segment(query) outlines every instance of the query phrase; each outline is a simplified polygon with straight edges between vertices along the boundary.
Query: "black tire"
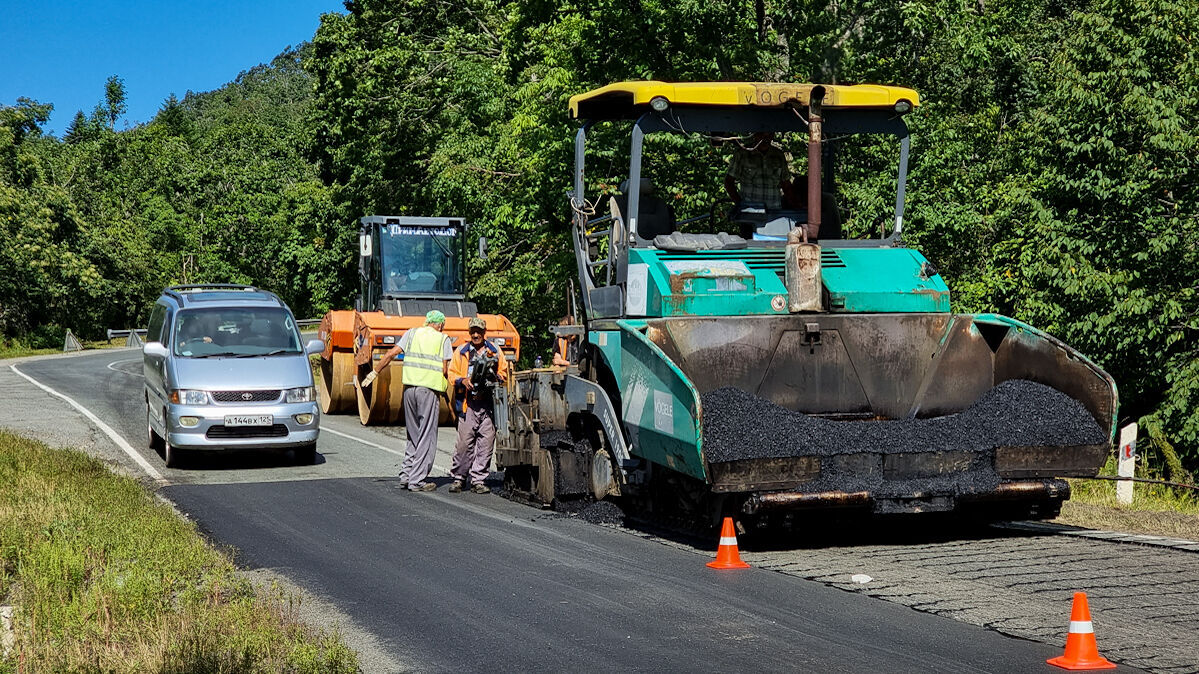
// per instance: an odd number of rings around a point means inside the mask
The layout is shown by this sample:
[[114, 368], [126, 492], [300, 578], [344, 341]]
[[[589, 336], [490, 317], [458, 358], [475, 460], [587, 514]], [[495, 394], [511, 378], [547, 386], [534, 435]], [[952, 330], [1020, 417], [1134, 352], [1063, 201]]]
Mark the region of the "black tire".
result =
[[164, 440], [164, 444], [163, 453], [166, 466], [170, 468], [180, 468], [185, 465], [187, 457], [187, 452], [171, 444], [168, 440]]
[[297, 447], [294, 451], [295, 461], [297, 465], [312, 465], [316, 463], [317, 458], [316, 443], [314, 442]]
[[164, 450], [164, 439], [154, 431], [150, 422], [150, 409], [147, 402], [146, 409], [146, 417], [147, 441], [148, 447], [156, 452], [160, 452]]

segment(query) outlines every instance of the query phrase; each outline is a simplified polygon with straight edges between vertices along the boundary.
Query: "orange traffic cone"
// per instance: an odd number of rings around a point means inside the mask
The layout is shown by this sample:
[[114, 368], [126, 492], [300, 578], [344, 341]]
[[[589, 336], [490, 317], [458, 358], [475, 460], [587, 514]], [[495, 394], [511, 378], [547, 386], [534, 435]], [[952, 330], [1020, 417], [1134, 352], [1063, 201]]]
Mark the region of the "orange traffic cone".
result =
[[1084, 670], [1113, 669], [1117, 666], [1099, 655], [1086, 596], [1084, 592], [1076, 592], [1074, 595], [1069, 628], [1064, 655], [1046, 660], [1048, 663], [1068, 670]]
[[724, 517], [716, 560], [706, 563], [710, 567], [720, 569], [728, 569], [751, 568], [740, 559], [733, 521], [732, 517]]

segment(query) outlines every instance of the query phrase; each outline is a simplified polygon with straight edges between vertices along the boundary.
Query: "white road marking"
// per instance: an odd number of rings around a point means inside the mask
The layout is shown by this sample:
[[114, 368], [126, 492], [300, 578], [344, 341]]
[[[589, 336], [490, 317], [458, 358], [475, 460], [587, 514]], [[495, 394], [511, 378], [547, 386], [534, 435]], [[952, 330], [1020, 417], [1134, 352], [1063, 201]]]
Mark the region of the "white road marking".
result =
[[[379, 449], [398, 456], [403, 457], [405, 453], [365, 439], [339, 431], [333, 429], [325, 426], [320, 427], [321, 432], [325, 432], [352, 440], [371, 447]], [[445, 473], [449, 474], [449, 468], [435, 462], [433, 468]]]
[[137, 358], [139, 359], [126, 359], [114, 361], [108, 364], [107, 368], [115, 372], [117, 372], [131, 376], [143, 376], [142, 374], [129, 372], [113, 367], [115, 365], [120, 363], [135, 362], [139, 362], [143, 359]]
[[375, 448], [403, 457], [405, 452], [392, 449], [387, 447], [358, 437], [323, 426], [320, 427], [321, 432], [330, 433], [342, 437], [353, 440], [365, 445]]
[[9, 366], [12, 371], [44, 391], [64, 400], [80, 412], [101, 430], [121, 449], [142, 468], [147, 475], [160, 484], [169, 484], [168, 480], [157, 470], [119, 434], [92, 412], [71, 398], [39, 382], [17, 369], [15, 363]]

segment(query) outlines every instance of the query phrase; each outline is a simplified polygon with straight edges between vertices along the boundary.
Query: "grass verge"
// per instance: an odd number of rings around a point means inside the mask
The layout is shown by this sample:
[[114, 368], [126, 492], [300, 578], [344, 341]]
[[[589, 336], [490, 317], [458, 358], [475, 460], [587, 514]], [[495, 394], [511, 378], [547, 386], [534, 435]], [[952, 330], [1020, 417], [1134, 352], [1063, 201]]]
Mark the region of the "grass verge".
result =
[[[1071, 498], [1064, 505], [1060, 516], [1054, 522], [1091, 528], [1174, 537], [1199, 541], [1199, 492], [1161, 485], [1135, 483], [1133, 503], [1129, 505], [1119, 504], [1116, 499], [1116, 482], [1104, 480], [1068, 480], [1071, 484]], [[1115, 460], [1111, 458], [1100, 475], [1115, 475]]]
[[14, 605], [15, 648], [0, 657], [0, 672], [93, 672], [358, 672], [357, 658], [337, 634], [318, 630], [299, 622], [297, 601], [276, 589], [256, 589], [238, 573], [230, 559], [206, 544], [193, 527], [134, 480], [110, 473], [102, 463], [77, 451], [51, 449], [44, 444], [0, 430], [0, 604]]
[[[0, 359], [4, 359], [38, 355], [59, 355], [63, 353], [62, 348], [33, 348], [25, 345], [18, 341], [8, 340], [0, 340]], [[123, 347], [125, 343], [125, 339], [116, 339], [112, 340], [82, 341], [83, 349], [88, 350]]]

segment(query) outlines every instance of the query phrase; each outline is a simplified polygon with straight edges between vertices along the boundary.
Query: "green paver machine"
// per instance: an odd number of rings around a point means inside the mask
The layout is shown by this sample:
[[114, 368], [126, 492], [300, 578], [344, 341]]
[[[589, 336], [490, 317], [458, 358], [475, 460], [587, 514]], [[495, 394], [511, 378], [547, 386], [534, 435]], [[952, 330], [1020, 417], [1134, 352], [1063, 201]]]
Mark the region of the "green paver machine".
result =
[[[1001, 316], [952, 314], [947, 287], [928, 259], [903, 244], [904, 203], [910, 144], [905, 115], [920, 105], [917, 92], [902, 87], [764, 83], [670, 83], [645, 81], [616, 83], [570, 99], [571, 116], [582, 121], [575, 138], [572, 210], [583, 322], [557, 331], [577, 334], [584, 346], [578, 367], [517, 373], [499, 397], [497, 456], [509, 489], [545, 503], [581, 495], [618, 496], [662, 515], [686, 514], [712, 520], [726, 513], [763, 523], [824, 507], [853, 507], [878, 514], [978, 510], [995, 517], [1053, 517], [1070, 491], [1063, 477], [1095, 475], [1107, 457], [1115, 431], [1116, 391], [1112, 377], [1067, 345], [1026, 324]], [[840, 422], [924, 419], [960, 413], [997, 385], [1008, 380], [1032, 380], [1080, 401], [1108, 441], [1059, 446], [1014, 443], [982, 450], [920, 446], [887, 454], [862, 445], [819, 456], [784, 456], [747, 447], [733, 460], [715, 461], [705, 449], [703, 396], [728, 385], [792, 411]], [[785, 134], [806, 144], [806, 207], [774, 208], [742, 202], [718, 232], [714, 214], [679, 221], [643, 178], [643, 157], [652, 134], [672, 134], [709, 141], [760, 132]], [[842, 238], [835, 147], [862, 138], [890, 151], [891, 162], [870, 185], [888, 185], [882, 214], [870, 214], [874, 238]], [[610, 137], [613, 127], [631, 128], [626, 188], [599, 213], [585, 177], [588, 136]], [[980, 470], [988, 480], [969, 482]], [[750, 422], [745, 443], [755, 442]], [[864, 215], [854, 212], [858, 232]]]

